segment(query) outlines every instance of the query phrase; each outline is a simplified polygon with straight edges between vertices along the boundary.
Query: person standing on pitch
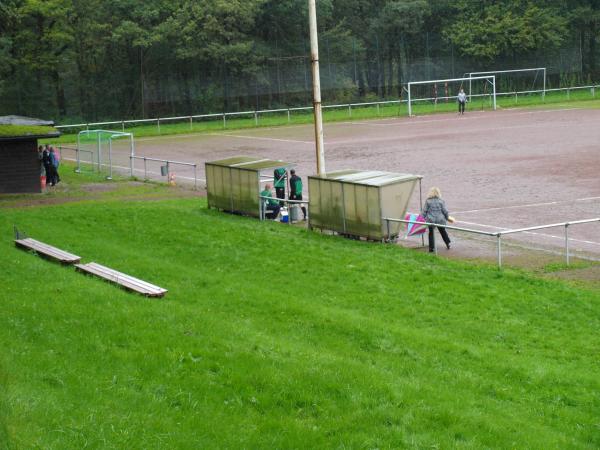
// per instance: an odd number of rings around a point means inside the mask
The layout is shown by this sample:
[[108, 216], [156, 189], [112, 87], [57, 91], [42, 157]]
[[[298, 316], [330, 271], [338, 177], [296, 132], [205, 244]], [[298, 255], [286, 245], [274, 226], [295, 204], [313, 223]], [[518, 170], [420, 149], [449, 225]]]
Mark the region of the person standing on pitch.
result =
[[[279, 168], [274, 170], [274, 185], [276, 193], [276, 197], [280, 199], [285, 199], [285, 189], [287, 178], [287, 171], [283, 168]], [[283, 206], [284, 202], [280, 202], [280, 206]]]
[[[445, 202], [441, 197], [440, 189], [436, 187], [432, 187], [429, 192], [425, 204], [423, 208], [422, 215], [428, 223], [443, 225], [447, 225], [447, 221], [454, 221], [449, 215]], [[428, 234], [429, 238], [429, 252], [435, 252], [435, 234], [434, 236], [435, 227], [430, 225]], [[446, 245], [447, 249], [450, 249], [451, 242], [446, 230], [444, 227], [437, 227]]]
[[458, 103], [459, 114], [464, 114], [466, 102], [467, 102], [467, 98], [466, 93], [465, 93], [463, 88], [460, 88], [460, 89], [459, 93], [457, 97]]
[[[291, 169], [290, 174], [291, 175], [290, 182], [290, 200], [302, 200], [302, 196], [303, 186], [302, 181], [300, 177], [296, 175], [295, 169]], [[306, 220], [307, 217], [306, 208], [304, 205], [300, 204], [301, 205], [301, 209], [303, 213], [303, 220]]]

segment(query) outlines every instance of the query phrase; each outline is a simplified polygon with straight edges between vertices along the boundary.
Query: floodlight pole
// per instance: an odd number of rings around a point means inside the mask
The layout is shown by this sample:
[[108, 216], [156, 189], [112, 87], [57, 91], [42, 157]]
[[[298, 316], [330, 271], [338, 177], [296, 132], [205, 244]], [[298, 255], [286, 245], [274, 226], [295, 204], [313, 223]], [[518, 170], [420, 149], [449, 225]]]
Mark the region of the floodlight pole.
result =
[[318, 45], [316, 10], [316, 0], [308, 0], [309, 25], [310, 33], [311, 54], [312, 68], [313, 97], [315, 136], [316, 151], [317, 171], [317, 175], [325, 175], [325, 169], [322, 116], [319, 66]]

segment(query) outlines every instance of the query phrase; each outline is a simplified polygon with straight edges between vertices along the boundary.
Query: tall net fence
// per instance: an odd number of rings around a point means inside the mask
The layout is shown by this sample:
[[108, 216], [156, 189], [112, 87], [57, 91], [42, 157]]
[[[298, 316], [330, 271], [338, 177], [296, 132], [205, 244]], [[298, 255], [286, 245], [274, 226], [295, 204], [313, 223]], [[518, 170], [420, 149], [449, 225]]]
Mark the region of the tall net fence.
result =
[[[102, 78], [83, 79], [75, 61], [65, 63], [62, 69], [59, 88], [65, 102], [59, 106], [56, 96], [59, 90], [50, 77], [37, 78], [33, 74], [21, 73], [11, 82], [2, 83], [0, 112], [8, 114], [18, 113], [26, 115], [52, 117], [61, 124], [136, 119], [304, 107], [311, 106], [311, 65], [307, 41], [285, 45], [285, 50], [275, 47], [267, 51], [271, 54], [256, 55], [257, 63], [245, 70], [223, 65], [208, 67], [193, 63], [186, 67], [157, 66], [149, 63], [136, 67], [129, 62], [115, 63], [110, 72], [103, 72]], [[390, 52], [384, 36], [375, 37], [363, 47], [356, 41], [344, 52], [339, 51], [335, 43], [326, 38], [319, 41], [322, 96], [324, 104], [347, 103], [405, 99], [405, 87], [408, 82], [462, 77], [470, 72], [541, 67], [547, 68], [547, 89], [599, 83], [584, 63], [584, 57], [577, 43], [568, 43], [558, 50], [509, 58], [498, 58], [485, 64], [460, 55], [438, 35], [428, 33], [413, 39], [421, 39], [419, 57], [412, 57], [401, 52]], [[540, 73], [498, 75], [497, 92], [534, 91], [541, 89]]]

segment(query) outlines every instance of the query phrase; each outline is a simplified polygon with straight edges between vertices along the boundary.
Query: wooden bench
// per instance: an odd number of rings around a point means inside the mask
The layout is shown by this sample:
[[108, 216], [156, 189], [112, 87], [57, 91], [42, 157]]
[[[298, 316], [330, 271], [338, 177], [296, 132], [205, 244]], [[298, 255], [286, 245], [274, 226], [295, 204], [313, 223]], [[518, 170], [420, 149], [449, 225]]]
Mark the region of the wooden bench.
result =
[[64, 251], [31, 238], [15, 239], [15, 245], [20, 248], [27, 250], [34, 251], [39, 255], [59, 262], [63, 264], [75, 264], [80, 262], [81, 257]]
[[86, 264], [75, 264], [76, 270], [96, 276], [121, 286], [128, 290], [133, 291], [148, 297], [163, 297], [167, 290], [131, 276], [117, 271], [93, 262]]

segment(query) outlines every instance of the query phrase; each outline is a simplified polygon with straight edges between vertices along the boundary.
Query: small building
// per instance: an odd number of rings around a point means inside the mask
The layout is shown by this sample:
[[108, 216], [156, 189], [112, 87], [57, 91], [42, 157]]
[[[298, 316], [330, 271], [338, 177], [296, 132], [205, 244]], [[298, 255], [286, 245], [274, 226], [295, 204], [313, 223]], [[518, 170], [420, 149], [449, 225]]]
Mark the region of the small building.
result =
[[[345, 170], [329, 173], [322, 176], [308, 176], [309, 198], [309, 227], [333, 231], [344, 235], [367, 238], [373, 240], [382, 240], [388, 237], [388, 223], [383, 218], [404, 219], [410, 199], [417, 183], [420, 187], [421, 176], [417, 175], [372, 171]], [[389, 222], [389, 235], [392, 239], [398, 235], [402, 224]]]
[[37, 144], [38, 139], [59, 137], [60, 133], [53, 126], [53, 122], [17, 116], [5, 116], [0, 118], [0, 194], [7, 193], [41, 193], [41, 183], [40, 177], [41, 167], [41, 162], [38, 157]]
[[272, 182], [274, 170], [278, 168], [290, 169], [295, 165], [283, 161], [244, 156], [237, 156], [231, 158], [205, 163], [208, 207], [243, 215], [261, 217], [259, 195], [265, 183]]

